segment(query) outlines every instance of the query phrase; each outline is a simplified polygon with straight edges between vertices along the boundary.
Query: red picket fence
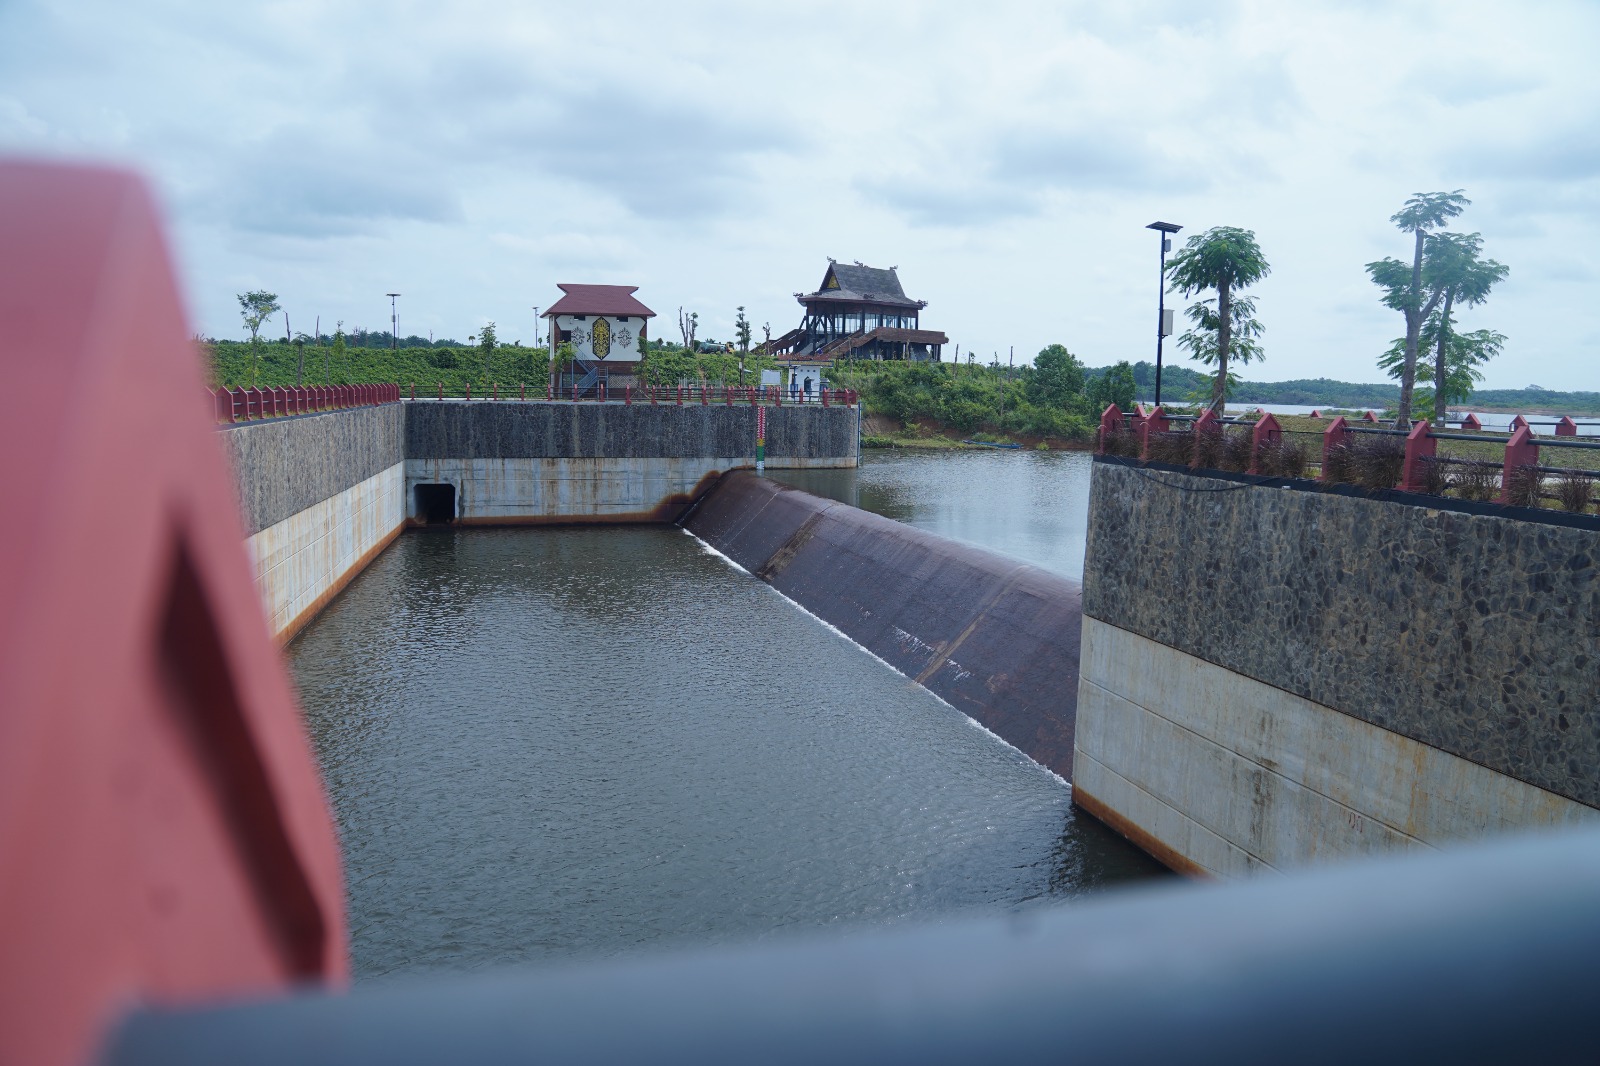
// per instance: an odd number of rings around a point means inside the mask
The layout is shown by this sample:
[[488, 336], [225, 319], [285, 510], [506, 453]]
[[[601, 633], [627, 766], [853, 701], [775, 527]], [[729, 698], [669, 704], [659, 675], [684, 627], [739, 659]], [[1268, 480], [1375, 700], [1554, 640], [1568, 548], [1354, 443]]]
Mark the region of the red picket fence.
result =
[[221, 388], [207, 391], [212, 403], [214, 420], [221, 424], [300, 415], [396, 402], [402, 400], [399, 384], [366, 384], [337, 386]]

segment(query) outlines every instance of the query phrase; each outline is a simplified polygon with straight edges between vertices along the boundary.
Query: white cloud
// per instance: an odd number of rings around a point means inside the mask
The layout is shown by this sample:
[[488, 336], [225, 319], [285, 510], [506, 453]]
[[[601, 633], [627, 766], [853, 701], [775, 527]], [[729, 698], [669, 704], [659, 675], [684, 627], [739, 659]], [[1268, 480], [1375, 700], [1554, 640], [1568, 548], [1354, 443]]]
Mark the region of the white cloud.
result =
[[239, 335], [234, 292], [269, 286], [300, 320], [386, 321], [385, 291], [402, 291], [402, 324], [461, 337], [492, 317], [509, 338], [532, 335], [531, 307], [554, 299], [556, 281], [628, 281], [667, 320], [680, 304], [701, 311], [704, 334], [727, 336], [737, 304], [781, 333], [799, 318], [791, 293], [814, 285], [827, 255], [897, 266], [913, 295], [930, 300], [925, 320], [971, 350], [1029, 353], [1058, 339], [1093, 363], [1148, 357], [1155, 268], [1151, 219], [1255, 229], [1275, 270], [1258, 292], [1269, 357], [1259, 376], [1377, 379], [1373, 360], [1398, 330], [1361, 265], [1409, 247], [1386, 219], [1412, 191], [1465, 187], [1476, 202], [1463, 220], [1514, 273], [1473, 320], [1512, 337], [1489, 383], [1595, 387], [1593, 336], [1572, 309], [1592, 304], [1600, 214], [1600, 79], [1587, 51], [1600, 32], [1600, 11], [1579, 2], [1512, 9], [1490, 3], [1300, 4], [836, 2], [784, 7], [708, 0], [584, 5], [281, 0], [268, 4], [0, 2], [0, 149], [134, 162], [150, 173], [169, 204], [199, 328]]

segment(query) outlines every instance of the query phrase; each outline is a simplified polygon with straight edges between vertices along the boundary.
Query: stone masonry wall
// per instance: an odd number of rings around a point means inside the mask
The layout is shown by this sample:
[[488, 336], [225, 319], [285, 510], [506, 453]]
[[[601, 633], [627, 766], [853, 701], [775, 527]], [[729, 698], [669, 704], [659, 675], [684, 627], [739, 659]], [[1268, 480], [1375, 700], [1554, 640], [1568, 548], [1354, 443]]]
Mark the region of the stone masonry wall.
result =
[[1086, 615], [1582, 803], [1600, 805], [1600, 531], [1286, 487], [1254, 485], [1102, 460], [1095, 463], [1083, 601]]
[[[413, 459], [594, 458], [754, 458], [757, 412], [749, 406], [549, 403], [420, 401], [407, 404], [406, 457]], [[857, 411], [847, 407], [767, 407], [767, 457], [813, 459], [855, 457], [857, 453]]]
[[392, 403], [291, 418], [235, 424], [218, 431], [234, 470], [247, 533], [253, 535], [369, 479], [405, 460], [405, 406]]

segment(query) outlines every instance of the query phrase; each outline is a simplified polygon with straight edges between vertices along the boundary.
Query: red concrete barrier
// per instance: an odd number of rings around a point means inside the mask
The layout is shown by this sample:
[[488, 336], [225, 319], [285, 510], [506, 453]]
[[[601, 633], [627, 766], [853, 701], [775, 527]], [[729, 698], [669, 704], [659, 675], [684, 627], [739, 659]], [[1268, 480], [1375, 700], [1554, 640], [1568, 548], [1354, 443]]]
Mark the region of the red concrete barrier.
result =
[[1148, 461], [1150, 457], [1150, 440], [1153, 435], [1169, 432], [1170, 424], [1164, 406], [1156, 406], [1148, 412], [1139, 426], [1138, 435], [1140, 460]]
[[1436, 455], [1437, 441], [1432, 437], [1430, 424], [1424, 420], [1418, 420], [1406, 437], [1402, 479], [1398, 487], [1404, 491], [1426, 492], [1426, 463]]
[[1262, 411], [1260, 418], [1252, 429], [1252, 440], [1251, 463], [1247, 473], [1260, 474], [1260, 459], [1261, 453], [1264, 447], [1277, 444], [1282, 438], [1281, 426], [1272, 414]]
[[1325, 482], [1329, 480], [1327, 474], [1330, 453], [1337, 448], [1348, 447], [1353, 434], [1344, 416], [1336, 416], [1323, 433], [1322, 462], [1317, 480]]
[[1516, 418], [1521, 421], [1506, 444], [1502, 472], [1501, 491], [1497, 499], [1501, 503], [1511, 503], [1511, 490], [1514, 476], [1521, 466], [1538, 466], [1539, 456], [1539, 447], [1530, 427], [1520, 415]]
[[152, 200], [142, 183], [120, 171], [14, 162], [0, 164], [0, 359], [8, 387], [29, 399], [0, 420], [0, 450], [51, 459], [11, 466], [6, 489], [28, 508], [0, 528], [0, 903], [0, 1062], [45, 1066], [92, 1061], [107, 1026], [135, 1004], [166, 1006], [259, 996], [310, 981], [344, 981], [347, 965], [342, 886], [333, 825], [289, 677], [273, 643], [243, 549], [244, 534], [219, 436], [201, 406], [167, 399], [193, 395], [203, 379]]

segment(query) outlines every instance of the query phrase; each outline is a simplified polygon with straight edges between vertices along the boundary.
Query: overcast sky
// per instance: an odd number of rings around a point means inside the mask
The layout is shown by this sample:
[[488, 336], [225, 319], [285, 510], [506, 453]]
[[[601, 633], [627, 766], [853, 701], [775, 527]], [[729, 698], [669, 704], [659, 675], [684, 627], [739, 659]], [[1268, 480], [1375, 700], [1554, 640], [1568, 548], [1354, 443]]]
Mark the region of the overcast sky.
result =
[[1253, 229], [1274, 271], [1256, 290], [1268, 359], [1246, 377], [1382, 380], [1373, 361], [1404, 328], [1362, 270], [1369, 259], [1410, 255], [1410, 241], [1386, 220], [1413, 191], [1464, 188], [1474, 202], [1458, 226], [1483, 233], [1487, 253], [1512, 267], [1509, 280], [1460, 324], [1508, 334], [1507, 354], [1487, 368], [1487, 387], [1599, 388], [1600, 6], [1593, 3], [948, 3], [391, 3], [286, 0], [275, 4], [0, 0], [0, 151], [119, 161], [150, 174], [167, 209], [197, 331], [243, 337], [235, 294], [260, 287], [278, 293], [297, 330], [388, 326], [388, 291], [400, 291], [401, 332], [464, 337], [492, 318], [504, 339], [533, 339], [533, 305], [548, 306], [560, 281], [630, 283], [658, 314], [651, 333], [675, 338], [678, 306], [700, 312], [702, 336], [729, 337], [737, 304], [778, 335], [800, 321], [794, 292], [815, 289], [830, 257], [898, 268], [909, 295], [929, 301], [922, 321], [984, 357], [1061, 342], [1091, 365], [1153, 357], [1158, 218], [1186, 226], [1179, 239], [1216, 224]]

